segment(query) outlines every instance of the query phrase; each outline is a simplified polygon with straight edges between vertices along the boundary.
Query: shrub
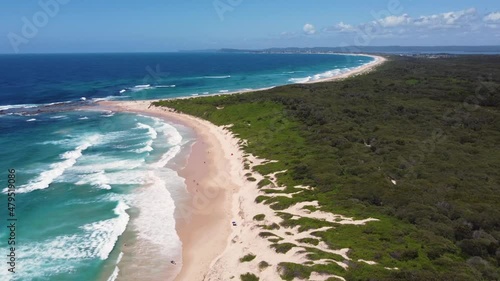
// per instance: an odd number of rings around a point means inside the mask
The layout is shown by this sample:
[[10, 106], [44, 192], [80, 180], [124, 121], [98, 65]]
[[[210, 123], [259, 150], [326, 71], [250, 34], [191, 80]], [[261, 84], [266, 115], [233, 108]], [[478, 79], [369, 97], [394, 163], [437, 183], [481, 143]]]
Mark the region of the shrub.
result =
[[259, 279], [258, 277], [253, 274], [249, 273], [247, 273], [245, 274], [240, 276], [241, 281], [258, 281]]
[[245, 262], [249, 262], [255, 259], [256, 257], [257, 256], [252, 254], [248, 254], [244, 256], [245, 257], [240, 258], [240, 262], [242, 263]]

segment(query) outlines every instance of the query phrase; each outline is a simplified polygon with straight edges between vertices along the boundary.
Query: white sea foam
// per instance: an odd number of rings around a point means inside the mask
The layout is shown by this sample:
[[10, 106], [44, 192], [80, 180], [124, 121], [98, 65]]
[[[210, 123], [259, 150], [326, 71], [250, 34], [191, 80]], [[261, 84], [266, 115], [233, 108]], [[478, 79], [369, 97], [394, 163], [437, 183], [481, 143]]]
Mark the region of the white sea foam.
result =
[[[20, 186], [17, 190], [18, 193], [26, 193], [34, 191], [48, 188], [51, 183], [56, 179], [62, 175], [63, 175], [66, 170], [71, 167], [74, 166], [77, 161], [82, 155], [83, 151], [96, 144], [99, 139], [99, 135], [94, 135], [87, 137], [85, 141], [75, 149], [71, 151], [68, 151], [60, 155], [60, 157], [63, 161], [51, 164], [50, 169], [42, 172], [37, 178], [30, 180], [28, 184]], [[6, 192], [7, 188], [3, 190]]]
[[65, 115], [61, 115], [59, 116], [53, 116], [49, 118], [51, 119], [64, 119], [69, 118]]
[[121, 94], [122, 94], [126, 92], [126, 89], [123, 89], [118, 92]]
[[88, 99], [86, 97], [82, 97], [80, 98], [82, 101], [86, 101]]
[[181, 151], [181, 147], [177, 145], [171, 148], [164, 154], [163, 154], [161, 158], [157, 163], [153, 164], [154, 167], [159, 167], [157, 168], [165, 167], [168, 163], [171, 160]]
[[112, 274], [107, 280], [108, 281], [115, 281], [117, 278], [119, 273], [119, 269], [118, 266], [116, 266]]
[[154, 87], [158, 88], [174, 88], [177, 86], [175, 85], [158, 85]]
[[115, 281], [118, 276], [119, 272], [119, 268], [118, 265], [120, 262], [123, 256], [123, 252], [120, 252], [120, 253], [117, 260], [115, 269], [112, 274], [108, 279], [107, 281]]
[[153, 144], [153, 140], [149, 140], [151, 141], [146, 142], [144, 147], [138, 149], [132, 150], [136, 153], [139, 153], [150, 152], [154, 150], [152, 146]]
[[54, 274], [73, 271], [75, 267], [81, 260], [86, 259], [98, 258], [104, 260], [108, 258], [118, 239], [125, 230], [130, 218], [126, 211], [130, 207], [121, 199], [114, 210], [116, 217], [82, 226], [83, 233], [79, 234], [66, 235], [58, 236], [48, 240], [20, 245], [17, 254], [19, 252], [17, 270], [19, 280], [45, 279]]
[[219, 93], [227, 93], [230, 91], [228, 90], [220, 90]]
[[89, 118], [85, 116], [80, 118], [78, 119], [80, 120], [88, 120]]
[[136, 92], [146, 90], [153, 89], [156, 87], [149, 85], [151, 84], [145, 84], [143, 85], [137, 85], [129, 89], [130, 90], [133, 92]]
[[168, 144], [173, 146], [178, 145], [182, 142], [183, 138], [182, 136], [177, 129], [173, 126], [169, 124], [164, 122], [160, 119], [155, 117], [153, 117], [155, 129], [156, 131], [161, 133], [166, 136]]
[[134, 205], [138, 207], [140, 211], [136, 220], [134, 220], [134, 226], [138, 231], [138, 237], [151, 243], [158, 246], [158, 253], [165, 254], [181, 255], [181, 242], [178, 236], [175, 228], [176, 222], [174, 217], [175, 205], [174, 201], [168, 188], [179, 187], [184, 186], [183, 180], [174, 171], [167, 169], [156, 169], [147, 173], [147, 188], [142, 189], [136, 195], [134, 200], [133, 198]]
[[108, 172], [113, 171], [124, 171], [131, 170], [135, 169], [144, 165], [145, 159], [121, 159], [113, 157], [108, 157], [101, 155], [96, 155], [84, 155], [79, 161], [79, 165], [73, 166], [70, 170], [70, 172], [78, 174], [89, 174], [96, 173], [102, 171]]
[[223, 76], [204, 76], [201, 78], [208, 79], [224, 79], [231, 78], [231, 75], [225, 75]]
[[312, 77], [310, 76], [306, 77], [300, 78], [292, 78], [288, 80], [289, 82], [298, 83], [306, 83], [311, 81]]
[[35, 118], [30, 119], [26, 120], [26, 122], [30, 122], [37, 121], [37, 119]]
[[114, 210], [114, 212], [118, 217], [111, 219], [89, 224], [83, 226], [82, 229], [85, 230], [90, 241], [93, 256], [97, 256], [102, 260], [106, 260], [113, 249], [118, 238], [125, 230], [130, 218], [126, 211], [130, 207], [125, 202], [119, 201], [117, 206]]
[[75, 185], [80, 185], [89, 184], [100, 189], [110, 190], [111, 189], [111, 185], [109, 184], [109, 180], [104, 171], [101, 171], [96, 173], [87, 175], [83, 178], [75, 183]]
[[316, 74], [312, 76], [296, 78], [292, 78], [288, 80], [289, 82], [296, 83], [304, 83], [321, 80], [321, 79], [325, 79], [330, 78], [341, 75], [352, 70], [351, 68], [340, 68], [342, 69], [337, 69], [331, 70], [321, 73]]
[[148, 88], [152, 86], [149, 84], [145, 84], [143, 85], [137, 85], [133, 87], [139, 89], [145, 88]]
[[108, 97], [100, 98], [93, 98], [92, 101], [94, 102], [107, 101], [121, 99], [128, 97], [126, 96], [106, 96]]
[[40, 105], [32, 104], [18, 104], [14, 105], [4, 105], [0, 106], [0, 110], [16, 109], [21, 108], [32, 108], [37, 107]]
[[136, 129], [144, 129], [148, 130], [148, 133], [152, 140], [156, 139], [158, 134], [157, 134], [156, 130], [152, 127], [143, 123], [137, 123], [137, 125]]

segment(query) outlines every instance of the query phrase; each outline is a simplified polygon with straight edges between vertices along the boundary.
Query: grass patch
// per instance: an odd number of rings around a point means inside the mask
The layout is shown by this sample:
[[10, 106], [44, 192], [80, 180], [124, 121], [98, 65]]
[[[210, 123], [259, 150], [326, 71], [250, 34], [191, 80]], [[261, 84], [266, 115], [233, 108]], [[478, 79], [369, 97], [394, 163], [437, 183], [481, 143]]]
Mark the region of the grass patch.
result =
[[312, 238], [303, 238], [301, 239], [295, 240], [301, 243], [304, 243], [313, 245], [317, 246], [319, 244], [320, 240]]
[[240, 262], [242, 263], [245, 262], [249, 262], [255, 259], [256, 257], [257, 256], [252, 254], [248, 254], [244, 256], [245, 257], [240, 258]]
[[266, 268], [270, 266], [270, 264], [265, 261], [261, 261], [261, 263], [260, 261], [258, 265], [259, 267], [259, 268], [261, 271], [266, 269]]
[[258, 187], [261, 188], [265, 186], [271, 185], [273, 183], [270, 180], [265, 178], [264, 180], [263, 178], [260, 182], [259, 180]]
[[262, 238], [275, 237], [279, 237], [279, 236], [273, 233], [269, 232], [260, 232], [259, 235]]
[[279, 244], [272, 244], [271, 247], [274, 248], [277, 253], [282, 253], [284, 254], [291, 250], [294, 247], [296, 247], [296, 245], [291, 243], [283, 243]]
[[251, 273], [247, 273], [240, 276], [241, 281], [257, 281], [260, 279], [257, 276]]
[[258, 221], [263, 221], [265, 218], [265, 214], [257, 214], [259, 215], [255, 215], [253, 218], [253, 220]]

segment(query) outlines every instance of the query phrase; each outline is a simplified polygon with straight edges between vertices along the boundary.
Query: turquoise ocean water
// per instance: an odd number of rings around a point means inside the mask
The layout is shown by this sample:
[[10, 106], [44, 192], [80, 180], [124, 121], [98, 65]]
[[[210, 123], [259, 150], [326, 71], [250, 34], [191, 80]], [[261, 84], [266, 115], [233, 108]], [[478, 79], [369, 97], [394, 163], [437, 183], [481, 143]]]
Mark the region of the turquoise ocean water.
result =
[[[175, 230], [175, 203], [187, 196], [183, 179], [176, 172], [194, 140], [191, 129], [155, 118], [133, 114], [87, 111], [36, 111], [48, 104], [91, 103], [100, 100], [132, 100], [213, 94], [310, 81], [337, 75], [372, 61], [371, 57], [361, 56], [323, 55], [205, 54], [171, 53], [167, 54], [100, 54], [0, 56], [0, 178], [3, 188], [7, 187], [8, 169], [15, 169], [16, 181], [15, 213], [16, 223], [15, 238], [16, 274], [9, 273], [8, 256], [11, 252], [7, 241], [11, 234], [7, 228], [9, 215], [7, 189], [0, 194], [0, 255], [1, 259], [0, 280], [111, 280], [120, 279], [120, 267], [134, 262], [134, 258], [147, 259], [165, 263], [173, 259], [180, 262], [182, 246]], [[127, 249], [126, 243], [144, 246], [139, 258], [132, 256]]]

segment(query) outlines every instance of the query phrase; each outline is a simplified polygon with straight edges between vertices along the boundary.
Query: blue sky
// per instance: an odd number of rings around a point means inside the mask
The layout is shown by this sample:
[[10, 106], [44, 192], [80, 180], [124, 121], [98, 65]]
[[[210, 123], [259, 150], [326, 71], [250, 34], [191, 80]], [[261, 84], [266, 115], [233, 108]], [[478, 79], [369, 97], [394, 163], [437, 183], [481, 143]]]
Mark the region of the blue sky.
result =
[[323, 0], [146, 0], [142, 1], [122, 0], [62, 0], [14, 1], [0, 0], [0, 53], [59, 52], [128, 52], [173, 51], [185, 49], [247, 48], [335, 46], [350, 45], [374, 46], [387, 45], [500, 45], [500, 1], [482, 0], [475, 1], [453, 0], [432, 1], [426, 0], [355, 0], [345, 1]]

